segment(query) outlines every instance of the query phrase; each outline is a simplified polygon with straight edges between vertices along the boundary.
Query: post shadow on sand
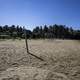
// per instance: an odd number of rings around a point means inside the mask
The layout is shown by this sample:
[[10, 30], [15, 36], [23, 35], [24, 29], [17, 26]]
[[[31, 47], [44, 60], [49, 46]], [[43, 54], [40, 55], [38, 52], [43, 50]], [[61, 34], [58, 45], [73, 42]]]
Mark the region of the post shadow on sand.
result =
[[25, 27], [22, 28], [24, 28], [25, 40], [27, 52], [29, 54], [42, 61], [45, 61], [43, 59], [35, 55], [30, 52], [28, 47], [27, 36]]

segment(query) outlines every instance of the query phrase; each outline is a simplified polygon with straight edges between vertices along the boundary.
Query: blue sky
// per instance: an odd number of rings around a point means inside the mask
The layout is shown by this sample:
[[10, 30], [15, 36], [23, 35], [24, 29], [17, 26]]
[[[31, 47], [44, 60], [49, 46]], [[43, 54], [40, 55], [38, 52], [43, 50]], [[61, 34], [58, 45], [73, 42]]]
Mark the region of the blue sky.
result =
[[33, 29], [35, 26], [39, 25], [43, 25], [47, 24], [48, 25], [57, 24], [61, 24], [69, 26], [73, 26], [73, 28], [78, 29], [80, 29], [80, 0], [0, 0], [0, 25], [6, 25], [4, 24], [10, 25], [14, 24], [15, 25], [19, 25], [24, 26], [29, 29]]

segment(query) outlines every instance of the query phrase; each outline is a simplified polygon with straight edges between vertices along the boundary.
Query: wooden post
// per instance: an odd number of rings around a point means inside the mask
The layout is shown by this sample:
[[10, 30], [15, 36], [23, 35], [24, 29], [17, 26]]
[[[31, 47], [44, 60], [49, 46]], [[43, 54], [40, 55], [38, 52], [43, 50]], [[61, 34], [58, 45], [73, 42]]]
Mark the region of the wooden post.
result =
[[28, 44], [27, 40], [27, 36], [25, 27], [22, 28], [24, 29], [25, 41], [26, 45], [27, 53], [41, 60], [41, 61], [45, 61], [43, 59], [29, 52]]
[[28, 43], [27, 40], [27, 36], [25, 27], [23, 27], [24, 29], [25, 41], [26, 45], [27, 53], [29, 53]]

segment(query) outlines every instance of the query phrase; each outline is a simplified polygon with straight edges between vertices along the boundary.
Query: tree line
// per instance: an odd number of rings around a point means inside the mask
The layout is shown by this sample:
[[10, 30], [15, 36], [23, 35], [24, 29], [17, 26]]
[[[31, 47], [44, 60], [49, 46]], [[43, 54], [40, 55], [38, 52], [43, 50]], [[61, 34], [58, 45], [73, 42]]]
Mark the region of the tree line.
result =
[[74, 30], [71, 26], [70, 28], [65, 26], [66, 25], [60, 25], [54, 24], [56, 25], [51, 25], [49, 26], [45, 25], [44, 27], [40, 26], [36, 26], [38, 27], [34, 28], [32, 34], [33, 32], [33, 38], [45, 38], [52, 39], [56, 38], [61, 39], [80, 39], [80, 30]]
[[[47, 25], [42, 26], [38, 26], [33, 29], [32, 31], [30, 30], [28, 30], [26, 29], [27, 38], [29, 39], [33, 38], [31, 39], [56, 39], [54, 38], [61, 39], [80, 39], [80, 30], [75, 30], [71, 27], [67, 27], [64, 25], [60, 25], [54, 24], [56, 25], [51, 25], [47, 26]], [[13, 25], [11, 26], [6, 25], [4, 26], [0, 26], [0, 39], [5, 39], [5, 38], [9, 39], [13, 38], [14, 39], [21, 38], [19, 39], [23, 38], [24, 40], [24, 28], [18, 25], [17, 26]]]
[[[10, 26], [6, 25], [4, 26], [0, 26], [0, 39], [12, 39], [10, 38], [15, 39], [20, 38], [18, 39], [24, 38], [25, 34], [24, 36], [24, 28], [18, 25], [16, 26], [14, 25]], [[26, 30], [27, 34], [28, 39], [30, 37], [32, 32], [30, 30]]]

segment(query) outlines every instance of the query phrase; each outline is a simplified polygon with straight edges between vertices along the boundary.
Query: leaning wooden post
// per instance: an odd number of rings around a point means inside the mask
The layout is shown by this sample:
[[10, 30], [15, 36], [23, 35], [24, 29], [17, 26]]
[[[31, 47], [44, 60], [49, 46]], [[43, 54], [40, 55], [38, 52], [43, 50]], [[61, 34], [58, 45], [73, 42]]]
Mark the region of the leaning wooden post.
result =
[[43, 59], [29, 52], [28, 44], [27, 40], [27, 36], [25, 27], [22, 28], [24, 29], [25, 41], [26, 45], [27, 53], [41, 60], [41, 61], [45, 61]]
[[27, 36], [25, 27], [22, 28], [24, 28], [24, 32], [25, 40], [26, 45], [27, 53], [29, 53], [28, 43], [27, 40]]

